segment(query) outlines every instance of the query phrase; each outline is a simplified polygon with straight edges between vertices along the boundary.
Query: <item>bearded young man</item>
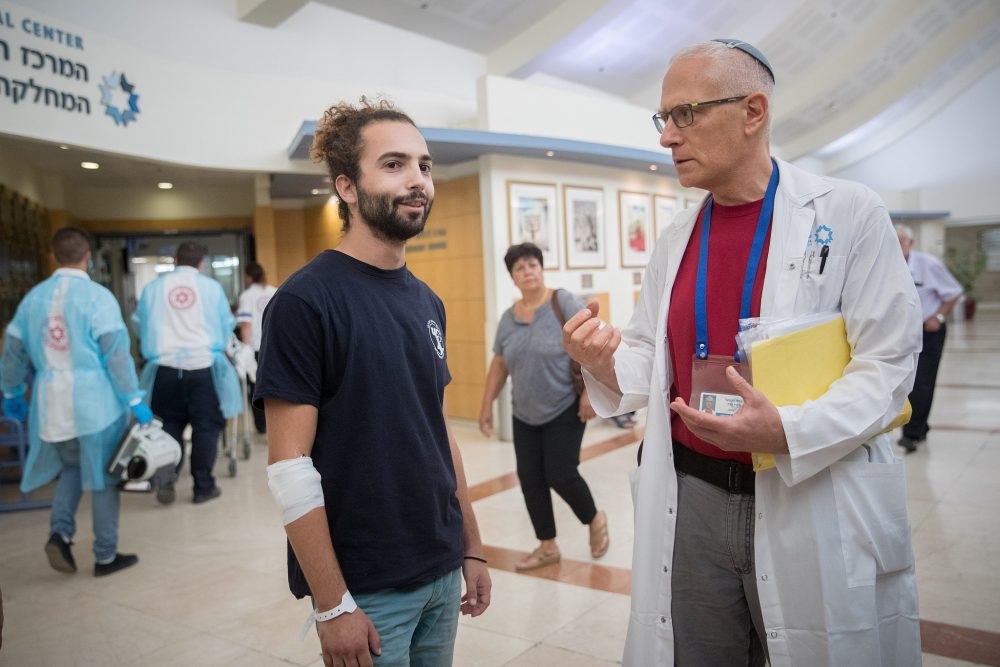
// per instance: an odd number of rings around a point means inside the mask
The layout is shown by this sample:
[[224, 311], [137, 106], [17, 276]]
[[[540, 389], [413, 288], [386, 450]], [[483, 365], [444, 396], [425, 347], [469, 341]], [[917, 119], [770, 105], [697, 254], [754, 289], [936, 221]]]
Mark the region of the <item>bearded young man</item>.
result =
[[446, 359], [444, 306], [430, 288], [411, 274], [405, 264], [405, 241], [424, 230], [433, 200], [432, 161], [425, 141], [411, 119], [384, 100], [373, 104], [363, 97], [357, 107], [342, 102], [328, 109], [317, 127], [311, 155], [326, 165], [337, 192], [345, 236], [337, 249], [325, 251], [285, 282], [266, 307], [255, 403], [265, 405], [269, 440], [268, 483], [282, 512], [289, 543], [288, 570], [290, 590], [298, 599], [310, 594], [325, 665], [451, 665], [459, 611], [478, 617], [489, 606], [491, 584], [456, 442], [447, 424], [443, 390], [451, 378]]

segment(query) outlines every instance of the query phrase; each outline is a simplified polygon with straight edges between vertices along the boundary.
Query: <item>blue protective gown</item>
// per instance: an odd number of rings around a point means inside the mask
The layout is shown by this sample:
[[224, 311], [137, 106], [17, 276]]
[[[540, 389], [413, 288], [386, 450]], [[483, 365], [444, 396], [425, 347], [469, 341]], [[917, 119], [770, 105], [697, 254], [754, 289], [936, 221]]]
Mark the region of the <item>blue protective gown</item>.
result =
[[142, 355], [147, 362], [142, 371], [140, 385], [151, 393], [158, 367], [163, 365], [184, 370], [211, 368], [220, 409], [226, 419], [243, 412], [243, 402], [239, 379], [232, 365], [223, 353], [236, 323], [221, 285], [192, 267], [180, 266], [174, 271], [162, 275], [144, 288], [133, 320], [139, 328]]
[[28, 492], [53, 480], [61, 472], [62, 464], [52, 443], [79, 438], [81, 445], [81, 475], [84, 489], [98, 491], [105, 489], [104, 470], [118, 444], [130, 400], [142, 397], [129, 347], [129, 337], [118, 303], [110, 291], [91, 281], [86, 272], [76, 269], [60, 268], [49, 278], [35, 286], [21, 302], [5, 333], [1, 386], [6, 394], [24, 394], [30, 382], [33, 387], [28, 423], [30, 446], [21, 484], [22, 491]]

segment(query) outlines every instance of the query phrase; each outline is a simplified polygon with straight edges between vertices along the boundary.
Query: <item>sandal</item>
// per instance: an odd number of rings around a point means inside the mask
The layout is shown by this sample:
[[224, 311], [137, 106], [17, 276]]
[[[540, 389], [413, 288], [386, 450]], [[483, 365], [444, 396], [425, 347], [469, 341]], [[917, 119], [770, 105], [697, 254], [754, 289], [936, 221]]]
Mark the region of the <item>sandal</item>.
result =
[[[593, 558], [597, 559], [602, 557], [607, 553], [610, 543], [608, 531], [608, 521], [605, 513], [601, 510], [595, 517], [589, 525], [591, 554]], [[596, 526], [595, 524], [599, 516], [604, 518], [603, 524]]]
[[529, 555], [524, 559], [514, 564], [517, 571], [525, 571], [535, 569], [547, 565], [559, 562], [561, 558], [559, 550], [545, 551], [542, 547], [538, 547]]

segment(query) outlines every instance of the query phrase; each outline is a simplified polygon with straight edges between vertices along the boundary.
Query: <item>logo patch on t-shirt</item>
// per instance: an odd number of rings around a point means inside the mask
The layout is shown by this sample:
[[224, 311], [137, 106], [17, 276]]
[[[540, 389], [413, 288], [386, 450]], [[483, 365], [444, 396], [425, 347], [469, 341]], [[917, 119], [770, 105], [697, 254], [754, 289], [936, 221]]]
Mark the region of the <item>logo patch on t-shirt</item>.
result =
[[197, 300], [197, 294], [189, 287], [183, 285], [173, 288], [168, 295], [168, 301], [171, 307], [178, 310], [185, 310], [193, 306]]
[[443, 341], [443, 335], [440, 326], [433, 320], [428, 320], [427, 325], [433, 347], [435, 352], [439, 358], [443, 359], [445, 355], [445, 349]]
[[69, 339], [66, 325], [63, 317], [58, 315], [49, 316], [46, 326], [45, 337], [45, 345], [55, 351], [64, 352], [69, 349]]

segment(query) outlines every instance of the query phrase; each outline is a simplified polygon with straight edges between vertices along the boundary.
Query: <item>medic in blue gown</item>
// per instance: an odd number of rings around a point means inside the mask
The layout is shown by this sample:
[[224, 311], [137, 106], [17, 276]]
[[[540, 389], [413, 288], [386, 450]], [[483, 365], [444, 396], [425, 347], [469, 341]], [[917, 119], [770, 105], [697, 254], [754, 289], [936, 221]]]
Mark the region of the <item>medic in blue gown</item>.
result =
[[[200, 504], [221, 495], [212, 472], [217, 455], [218, 443], [226, 419], [242, 413], [243, 403], [239, 378], [224, 352], [236, 322], [221, 284], [198, 271], [208, 253], [205, 247], [193, 242], [183, 242], [177, 247], [174, 271], [162, 275], [144, 287], [133, 321], [139, 326], [142, 355], [146, 361], [141, 378], [141, 387], [150, 390], [150, 402], [165, 431], [180, 443], [187, 424], [192, 426], [190, 465], [193, 481], [193, 501]], [[158, 492], [173, 497], [172, 485], [167, 485]]]
[[[35, 286], [20, 303], [14, 317], [6, 328], [0, 377], [4, 414], [23, 421], [27, 416], [30, 445], [20, 487], [27, 493], [59, 477], [52, 506], [50, 538], [44, 549], [53, 568], [70, 574], [78, 570], [69, 545], [76, 531], [75, 514], [83, 491], [91, 491], [96, 576], [107, 575], [136, 563], [138, 556], [118, 553], [119, 491], [115, 480], [104, 472], [128, 424], [130, 410], [141, 424], [152, 422], [152, 413], [143, 399], [132, 358], [128, 333], [116, 298], [105, 288], [91, 281], [86, 271], [91, 261], [91, 244], [88, 232], [68, 226], [57, 231], [52, 240], [52, 251], [58, 267], [51, 277]], [[30, 409], [25, 397], [30, 384], [32, 388]]]

